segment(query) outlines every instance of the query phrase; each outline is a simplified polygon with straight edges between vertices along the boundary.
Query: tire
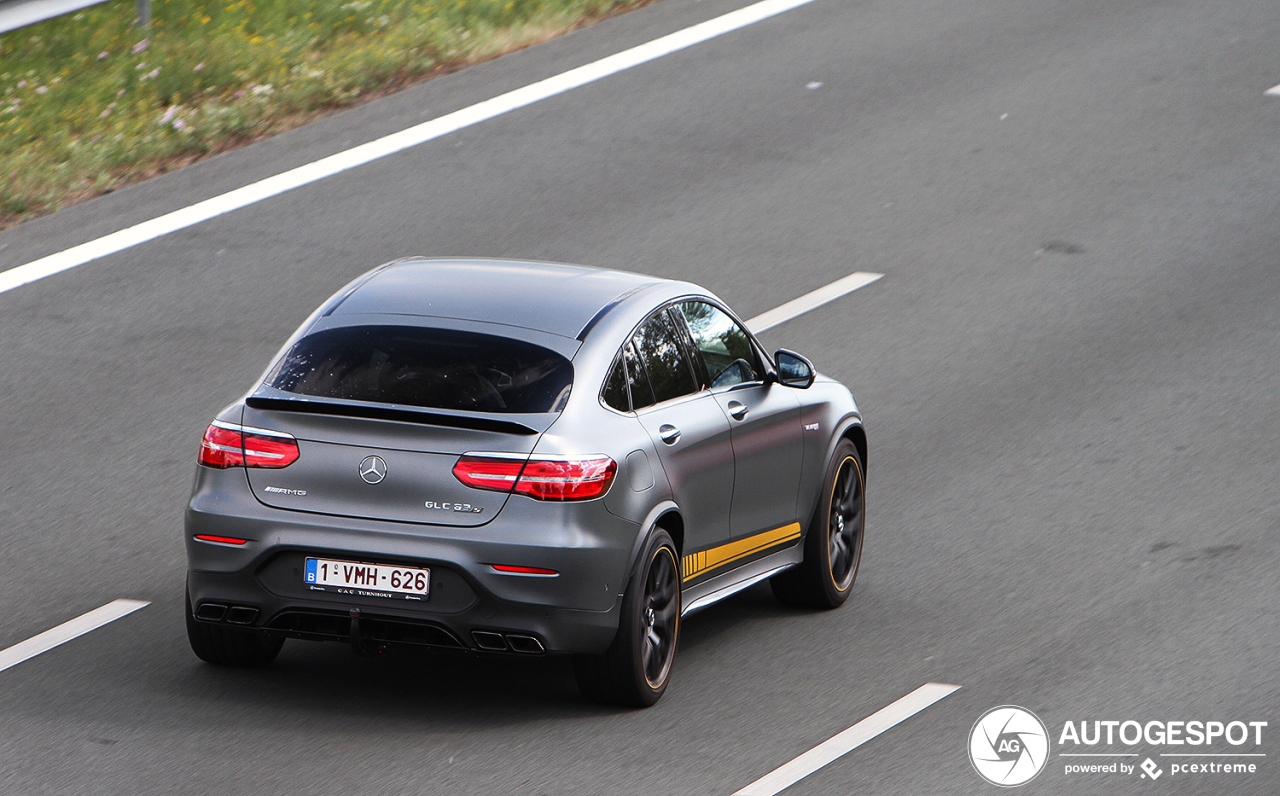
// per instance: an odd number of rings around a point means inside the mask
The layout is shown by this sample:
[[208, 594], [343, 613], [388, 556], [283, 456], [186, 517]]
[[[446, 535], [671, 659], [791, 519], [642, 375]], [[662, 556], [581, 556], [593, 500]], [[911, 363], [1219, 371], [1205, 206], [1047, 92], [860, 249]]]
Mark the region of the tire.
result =
[[776, 597], [785, 604], [804, 608], [833, 609], [843, 604], [851, 593], [860, 563], [865, 527], [865, 481], [857, 450], [849, 440], [840, 440], [828, 465], [822, 494], [806, 535], [804, 557], [801, 564], [772, 578], [770, 583]]
[[650, 537], [630, 577], [622, 604], [619, 630], [608, 650], [600, 655], [575, 654], [573, 663], [577, 683], [584, 694], [593, 701], [629, 707], [647, 707], [656, 703], [664, 693], [670, 680], [679, 634], [681, 601], [678, 557], [674, 544], [665, 530], [657, 529]]
[[211, 664], [241, 667], [263, 667], [272, 663], [282, 648], [284, 639], [261, 632], [227, 627], [197, 620], [194, 616], [189, 596], [186, 601], [186, 624], [189, 643], [194, 653], [201, 659]]

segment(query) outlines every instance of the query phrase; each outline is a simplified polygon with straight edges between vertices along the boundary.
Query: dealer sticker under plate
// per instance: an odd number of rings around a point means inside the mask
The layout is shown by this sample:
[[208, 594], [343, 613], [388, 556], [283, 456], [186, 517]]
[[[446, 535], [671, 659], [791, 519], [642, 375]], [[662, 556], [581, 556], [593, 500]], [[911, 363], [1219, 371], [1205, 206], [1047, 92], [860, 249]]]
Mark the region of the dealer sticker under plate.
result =
[[313, 558], [306, 558], [304, 580], [312, 589], [377, 597], [401, 597], [408, 599], [424, 600], [428, 598], [430, 583], [430, 569]]

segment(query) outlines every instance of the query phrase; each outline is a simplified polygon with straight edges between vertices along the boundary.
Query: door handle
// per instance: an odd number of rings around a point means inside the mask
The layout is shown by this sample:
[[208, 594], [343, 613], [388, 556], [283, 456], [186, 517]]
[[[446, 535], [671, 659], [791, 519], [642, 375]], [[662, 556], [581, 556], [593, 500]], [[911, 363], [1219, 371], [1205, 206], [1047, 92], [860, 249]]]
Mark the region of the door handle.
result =
[[679, 439], [681, 432], [675, 427], [669, 424], [664, 424], [659, 427], [659, 437], [665, 444], [674, 445]]
[[748, 408], [743, 404], [735, 400], [730, 400], [727, 405], [727, 412], [736, 420], [742, 420], [748, 415]]

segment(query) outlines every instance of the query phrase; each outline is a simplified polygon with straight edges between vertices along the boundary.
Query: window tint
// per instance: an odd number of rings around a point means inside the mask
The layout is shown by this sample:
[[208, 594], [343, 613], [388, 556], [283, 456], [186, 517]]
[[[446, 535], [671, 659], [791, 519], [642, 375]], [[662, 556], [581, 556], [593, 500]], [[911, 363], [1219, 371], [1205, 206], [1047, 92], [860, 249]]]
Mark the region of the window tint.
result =
[[572, 386], [572, 364], [562, 356], [540, 346], [504, 337], [453, 330], [390, 326], [352, 326], [321, 331], [301, 339], [285, 355], [267, 378], [268, 386], [303, 395], [423, 407], [484, 412], [535, 413], [561, 411]]
[[[637, 330], [633, 339], [637, 350], [644, 362], [656, 403], [695, 392], [698, 388], [671, 318], [665, 310], [654, 315]], [[638, 398], [635, 402], [638, 408], [640, 404]]]
[[631, 395], [633, 409], [640, 409], [651, 405], [656, 402], [653, 389], [632, 343], [628, 342], [624, 350], [624, 356], [628, 377], [628, 383]]
[[602, 395], [605, 404], [621, 412], [630, 412], [630, 402], [627, 381], [627, 373], [623, 357], [620, 353], [606, 379]]
[[759, 358], [745, 330], [723, 311], [708, 303], [697, 301], [688, 301], [680, 304], [679, 309], [686, 321], [695, 346], [706, 368], [712, 388], [763, 379], [763, 371]]

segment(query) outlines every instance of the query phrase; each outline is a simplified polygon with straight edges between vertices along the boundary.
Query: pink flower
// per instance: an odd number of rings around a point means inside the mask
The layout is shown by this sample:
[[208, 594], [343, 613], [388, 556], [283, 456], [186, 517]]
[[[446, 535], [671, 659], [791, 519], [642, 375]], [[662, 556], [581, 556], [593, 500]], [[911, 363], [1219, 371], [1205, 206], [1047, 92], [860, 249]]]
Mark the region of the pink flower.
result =
[[157, 123], [162, 124], [168, 123], [173, 118], [177, 111], [176, 106], [170, 106], [165, 112], [157, 121]]
[[26, 80], [22, 80], [16, 84], [19, 89], [23, 88], [27, 85], [27, 81]]
[[155, 68], [152, 72], [148, 73], [147, 77], [153, 79], [158, 76], [161, 70], [160, 68]]
[[106, 59], [111, 54], [107, 51], [102, 51], [98, 56], [99, 61]]
[[243, 98], [245, 95], [245, 91], [241, 90], [239, 90], [234, 93], [234, 97], [238, 99], [239, 98]]
[[173, 120], [172, 125], [174, 129], [179, 130], [184, 130], [187, 126], [186, 122], [180, 118], [178, 118]]
[[205, 64], [201, 62], [194, 67], [193, 71], [200, 71], [204, 68]]
[[139, 54], [146, 50], [149, 46], [149, 39], [143, 39], [132, 47], [131, 52], [135, 55]]
[[126, 89], [119, 89], [117, 93], [117, 97], [122, 96], [126, 93]]
[[47, 86], [41, 86], [36, 88], [36, 93], [40, 95], [47, 94], [49, 90]]

